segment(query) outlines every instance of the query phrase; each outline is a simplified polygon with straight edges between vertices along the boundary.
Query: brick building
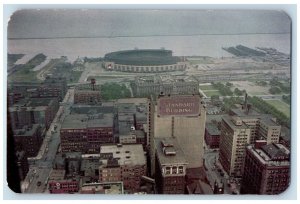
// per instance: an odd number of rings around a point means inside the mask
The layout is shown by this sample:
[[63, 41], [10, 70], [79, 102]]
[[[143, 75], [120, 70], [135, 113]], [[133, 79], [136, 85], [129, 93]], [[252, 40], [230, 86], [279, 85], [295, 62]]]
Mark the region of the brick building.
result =
[[27, 99], [21, 99], [20, 101], [9, 107], [9, 113], [11, 117], [11, 121], [12, 127], [15, 131], [15, 129], [19, 129], [26, 125], [29, 126], [33, 124], [39, 124], [44, 127], [48, 128], [53, 120], [54, 119], [59, 107], [58, 100], [57, 98], [31, 98]]
[[94, 84], [96, 83], [94, 79], [92, 79], [90, 84], [81, 84], [76, 86], [74, 92], [74, 104], [97, 104], [101, 103], [101, 95], [100, 93], [101, 87], [102, 86]]
[[120, 144], [116, 145], [105, 145], [101, 146], [100, 153], [100, 160], [102, 163], [99, 168], [99, 182], [117, 182], [122, 181], [126, 192], [130, 193], [140, 192], [141, 177], [146, 175], [146, 157], [145, 157], [142, 145], [138, 144], [130, 144], [123, 145]]
[[102, 183], [83, 183], [81, 187], [80, 192], [82, 194], [120, 194], [124, 194], [123, 183], [124, 182], [104, 182]]
[[108, 113], [104, 114], [100, 113], [98, 114], [72, 114], [67, 116], [62, 124], [60, 132], [61, 142], [61, 147], [63, 152], [75, 152], [94, 153], [99, 152], [100, 146], [101, 144], [114, 143], [114, 124], [113, 120], [115, 115]]
[[67, 91], [67, 85], [66, 78], [60, 77], [62, 78], [46, 78], [45, 81], [41, 82], [15, 82], [11, 84], [8, 85], [8, 90], [9, 104], [12, 105], [16, 103], [23, 98], [27, 97], [32, 98], [58, 98], [59, 101], [62, 101]]
[[279, 194], [283, 192], [288, 188], [290, 181], [290, 151], [286, 147], [281, 144], [268, 144], [267, 146], [265, 141], [264, 145], [259, 144], [251, 145], [247, 146], [243, 177], [242, 178], [241, 193], [246, 194]]
[[14, 130], [14, 134], [15, 146], [17, 151], [25, 151], [27, 157], [35, 157], [38, 153], [42, 143], [43, 139], [42, 135], [41, 134], [41, 126], [37, 124], [34, 124], [30, 126], [23, 126], [23, 128]]
[[144, 126], [148, 126], [149, 120], [149, 100], [146, 98], [130, 98], [128, 99], [119, 99], [116, 104], [117, 108], [118, 128], [118, 139], [119, 143], [132, 143], [143, 144], [144, 148], [148, 144], [149, 140], [147, 133], [148, 129]]
[[49, 176], [48, 187], [49, 191], [54, 194], [67, 193], [74, 193], [79, 191], [79, 180], [78, 178], [68, 179], [65, 177], [66, 173], [66, 171], [64, 170], [52, 169]]
[[205, 141], [207, 145], [211, 148], [219, 148], [220, 136], [220, 130], [219, 130], [217, 125], [212, 123], [206, 123], [205, 130]]
[[158, 194], [185, 194], [185, 187], [186, 183], [185, 179], [187, 164], [188, 164], [183, 152], [180, 147], [175, 138], [161, 138], [155, 139], [156, 159], [156, 165], [155, 178], [157, 190]]

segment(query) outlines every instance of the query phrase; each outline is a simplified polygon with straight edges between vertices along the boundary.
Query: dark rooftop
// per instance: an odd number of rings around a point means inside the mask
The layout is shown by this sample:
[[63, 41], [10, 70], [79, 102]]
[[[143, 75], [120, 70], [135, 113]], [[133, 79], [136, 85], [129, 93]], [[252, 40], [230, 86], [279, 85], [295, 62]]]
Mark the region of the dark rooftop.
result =
[[179, 59], [181, 58], [172, 56], [172, 51], [170, 50], [156, 49], [143, 49], [139, 50], [128, 50], [113, 52], [106, 54], [104, 58], [107, 61], [112, 61], [116, 63], [116, 64], [131, 65], [145, 66], [150, 65], [162, 65], [175, 64], [181, 60]]
[[25, 136], [23, 137], [29, 136], [33, 136], [33, 134], [37, 132], [37, 131], [40, 126], [39, 124], [34, 124], [30, 126], [25, 125], [27, 126], [23, 126], [23, 128], [22, 129], [18, 129], [14, 130], [14, 136]]
[[209, 134], [212, 135], [220, 135], [220, 131], [217, 126], [216, 124], [210, 123], [206, 123], [206, 127], [205, 127]]
[[286, 159], [288, 156], [288, 152], [286, 152], [286, 150], [282, 148], [279, 148], [283, 145], [280, 146], [272, 143], [268, 145], [266, 145], [260, 148], [270, 157], [271, 160], [276, 160], [280, 158]]

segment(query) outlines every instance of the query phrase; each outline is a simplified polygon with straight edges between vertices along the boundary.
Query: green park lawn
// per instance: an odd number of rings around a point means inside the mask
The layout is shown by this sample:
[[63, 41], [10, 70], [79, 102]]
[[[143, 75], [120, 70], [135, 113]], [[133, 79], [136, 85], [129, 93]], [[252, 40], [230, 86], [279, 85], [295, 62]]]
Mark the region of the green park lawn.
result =
[[207, 95], [205, 96], [210, 97], [214, 95], [218, 95], [221, 96], [221, 93], [217, 90], [208, 90], [206, 91], [202, 91]]
[[287, 116], [290, 117], [290, 105], [287, 104], [279, 100], [265, 100], [265, 101], [273, 106], [278, 110], [282, 112]]
[[207, 90], [215, 90], [215, 88], [211, 85], [200, 85], [199, 88], [204, 91]]

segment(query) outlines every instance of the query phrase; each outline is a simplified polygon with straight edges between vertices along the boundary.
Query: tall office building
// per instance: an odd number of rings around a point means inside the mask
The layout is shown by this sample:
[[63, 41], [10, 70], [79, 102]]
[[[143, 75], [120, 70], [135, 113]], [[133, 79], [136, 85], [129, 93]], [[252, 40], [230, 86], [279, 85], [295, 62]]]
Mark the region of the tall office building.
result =
[[191, 170], [195, 170], [201, 168], [203, 165], [203, 156], [204, 150], [203, 146], [206, 116], [206, 112], [199, 95], [170, 95], [166, 96], [159, 96], [155, 102], [153, 99], [150, 107], [150, 120], [149, 124], [150, 136], [150, 144], [151, 148], [150, 152], [151, 162], [151, 175], [154, 175], [155, 171], [155, 150], [154, 139], [159, 138], [169, 138], [167, 137], [175, 138], [186, 157], [187, 163], [187, 173]]
[[270, 115], [264, 114], [260, 114], [254, 111], [249, 112], [249, 110], [244, 111], [239, 109], [234, 109], [230, 111], [232, 116], [224, 116], [222, 120], [220, 140], [220, 154], [219, 158], [222, 165], [225, 171], [231, 176], [235, 176], [240, 177], [242, 174], [245, 156], [245, 147], [249, 144], [253, 144], [257, 140], [266, 140], [267, 144], [278, 143], [280, 134], [281, 126], [277, 124], [275, 119]]
[[241, 193], [248, 194], [278, 194], [284, 192], [287, 188], [289, 184], [290, 180], [290, 151], [286, 147], [281, 144], [270, 144], [266, 145], [266, 143], [258, 142], [254, 145], [247, 146], [246, 151], [246, 155], [243, 175], [242, 180]]
[[241, 172], [244, 159], [245, 147], [247, 143], [248, 145], [250, 141], [251, 129], [246, 125], [245, 125], [239, 117], [234, 117], [224, 116], [222, 119], [220, 142], [220, 154], [219, 158], [222, 165], [225, 171], [231, 176], [241, 176]]

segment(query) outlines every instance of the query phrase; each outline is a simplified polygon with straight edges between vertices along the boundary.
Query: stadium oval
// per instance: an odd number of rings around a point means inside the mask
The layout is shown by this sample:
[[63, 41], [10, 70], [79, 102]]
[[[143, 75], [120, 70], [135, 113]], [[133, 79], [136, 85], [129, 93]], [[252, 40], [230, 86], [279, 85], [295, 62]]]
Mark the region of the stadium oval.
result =
[[172, 56], [172, 50], [156, 49], [144, 49], [140, 50], [138, 49], [136, 50], [128, 50], [113, 52], [109, 53], [104, 56], [104, 67], [106, 70], [126, 72], [147, 72], [151, 73], [160, 72], [183, 71], [187, 68], [188, 62], [183, 58]]

